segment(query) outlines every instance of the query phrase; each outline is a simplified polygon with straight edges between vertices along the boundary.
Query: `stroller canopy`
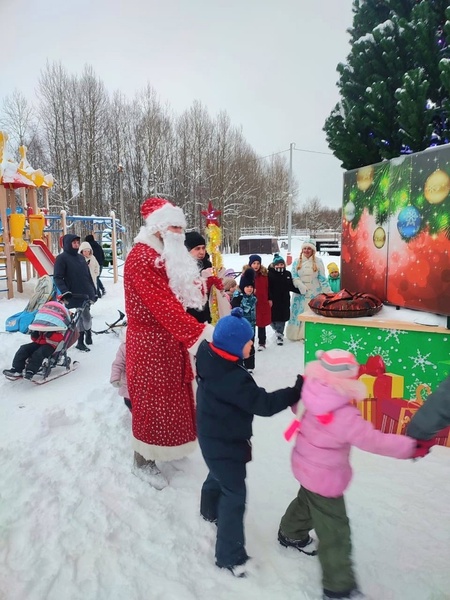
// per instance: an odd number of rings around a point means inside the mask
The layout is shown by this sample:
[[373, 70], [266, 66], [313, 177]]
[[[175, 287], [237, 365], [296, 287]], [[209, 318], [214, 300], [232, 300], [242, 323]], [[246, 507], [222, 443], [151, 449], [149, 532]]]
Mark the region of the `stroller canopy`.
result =
[[29, 331], [66, 331], [70, 323], [71, 318], [69, 312], [64, 305], [55, 301], [48, 301], [38, 311], [33, 321], [29, 326]]

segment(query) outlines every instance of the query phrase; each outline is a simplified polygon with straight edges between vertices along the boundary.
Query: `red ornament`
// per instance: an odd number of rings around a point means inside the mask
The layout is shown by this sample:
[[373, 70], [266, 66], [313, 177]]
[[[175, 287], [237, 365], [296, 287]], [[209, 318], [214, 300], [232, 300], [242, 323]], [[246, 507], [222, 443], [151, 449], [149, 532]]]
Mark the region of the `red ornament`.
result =
[[221, 215], [221, 211], [214, 208], [211, 201], [209, 201], [208, 208], [207, 210], [201, 211], [201, 214], [206, 217], [206, 225], [212, 224], [218, 226], [219, 224], [218, 220], [218, 216]]

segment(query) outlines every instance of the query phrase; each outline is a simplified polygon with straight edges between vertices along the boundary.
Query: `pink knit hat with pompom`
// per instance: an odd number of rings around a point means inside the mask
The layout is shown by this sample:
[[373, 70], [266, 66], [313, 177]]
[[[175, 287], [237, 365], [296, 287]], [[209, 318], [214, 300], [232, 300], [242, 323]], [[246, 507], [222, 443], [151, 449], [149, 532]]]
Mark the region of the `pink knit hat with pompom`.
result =
[[316, 352], [316, 358], [317, 358], [321, 368], [325, 370], [327, 375], [331, 374], [340, 379], [357, 379], [359, 370], [359, 365], [354, 355], [348, 351], [340, 349], [334, 349], [325, 351], [320, 350]]

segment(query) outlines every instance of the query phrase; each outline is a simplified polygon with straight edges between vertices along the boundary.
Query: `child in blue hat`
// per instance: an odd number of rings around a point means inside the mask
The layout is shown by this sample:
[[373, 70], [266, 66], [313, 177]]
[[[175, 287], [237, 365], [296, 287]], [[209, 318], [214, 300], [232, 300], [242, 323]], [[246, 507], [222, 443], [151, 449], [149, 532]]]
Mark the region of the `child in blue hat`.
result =
[[212, 343], [201, 342], [196, 358], [197, 380], [197, 432], [200, 447], [209, 472], [201, 491], [200, 513], [204, 519], [217, 524], [217, 536], [215, 554], [217, 567], [228, 569], [235, 577], [245, 577], [249, 557], [246, 552], [243, 520], [246, 502], [246, 463], [251, 460], [251, 444], [253, 415], [270, 416], [292, 405], [299, 400], [303, 379], [299, 374], [294, 386], [269, 393], [257, 385], [253, 378], [242, 365], [243, 360], [249, 357], [253, 341], [253, 329], [244, 317], [242, 309], [234, 308], [229, 316], [219, 319], [214, 331]]

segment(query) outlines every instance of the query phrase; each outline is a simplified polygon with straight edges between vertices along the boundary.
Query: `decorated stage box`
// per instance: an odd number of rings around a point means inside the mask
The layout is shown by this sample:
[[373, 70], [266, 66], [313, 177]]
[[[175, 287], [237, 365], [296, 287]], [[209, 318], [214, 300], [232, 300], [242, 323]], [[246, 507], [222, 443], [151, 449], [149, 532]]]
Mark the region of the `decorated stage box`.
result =
[[[372, 423], [376, 428], [386, 432], [404, 434], [407, 425], [414, 414], [426, 399], [427, 395], [438, 386], [441, 381], [450, 374], [450, 361], [441, 359], [450, 356], [450, 331], [442, 326], [431, 327], [409, 322], [391, 321], [383, 317], [382, 312], [369, 318], [345, 319], [335, 319], [316, 315], [311, 311], [307, 311], [299, 317], [305, 324], [305, 363], [315, 359], [315, 351], [336, 348], [347, 349], [355, 355], [360, 365], [360, 378], [367, 390], [367, 397], [363, 401], [355, 403], [364, 418]], [[436, 437], [437, 444], [450, 446], [450, 427], [438, 433]]]
[[[381, 395], [388, 397], [402, 397], [408, 400], [415, 400], [417, 387], [424, 383], [434, 390], [450, 371], [450, 363], [446, 363], [450, 356], [450, 331], [441, 324], [434, 327], [396, 319], [397, 315], [415, 319], [420, 312], [402, 310], [398, 313], [394, 307], [384, 307], [379, 313], [371, 317], [349, 318], [340, 319], [316, 315], [309, 309], [298, 317], [304, 322], [305, 332], [305, 363], [315, 359], [316, 350], [329, 350], [335, 348], [342, 348], [353, 353], [361, 365], [369, 363], [365, 374], [374, 377], [381, 375], [391, 375], [390, 379], [381, 377], [376, 383], [368, 377], [365, 382], [368, 389], [368, 398]], [[384, 369], [376, 364], [376, 355], [382, 358]], [[445, 318], [440, 316], [441, 322], [445, 322]], [[402, 381], [403, 377], [403, 391], [401, 392]]]

